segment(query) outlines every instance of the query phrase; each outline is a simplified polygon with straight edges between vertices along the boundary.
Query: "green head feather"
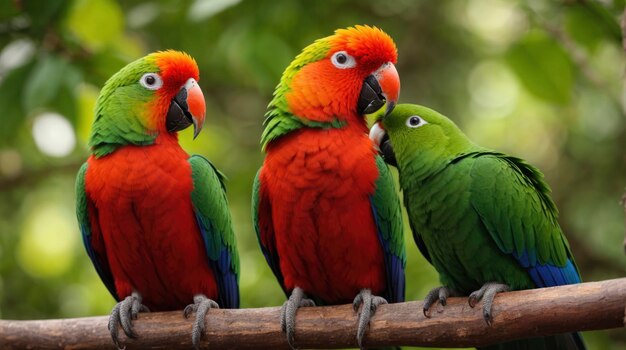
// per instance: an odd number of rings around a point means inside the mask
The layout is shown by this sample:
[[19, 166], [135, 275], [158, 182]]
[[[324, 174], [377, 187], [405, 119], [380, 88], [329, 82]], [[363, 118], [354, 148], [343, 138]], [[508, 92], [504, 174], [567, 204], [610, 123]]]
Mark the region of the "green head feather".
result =
[[287, 100], [286, 95], [290, 90], [291, 82], [295, 75], [305, 66], [311, 63], [319, 61], [326, 58], [331, 48], [330, 36], [317, 40], [312, 44], [306, 47], [291, 63], [285, 70], [273, 94], [273, 98], [269, 104], [264, 123], [265, 128], [261, 140], [263, 151], [270, 142], [292, 131], [305, 126], [322, 128], [333, 127], [340, 127], [344, 124], [340, 120], [335, 120], [329, 123], [312, 121], [303, 118], [299, 118], [291, 113]]
[[387, 116], [382, 121], [383, 127], [388, 135], [401, 173], [405, 172], [418, 177], [426, 177], [444, 167], [447, 163], [461, 154], [483, 149], [470, 141], [467, 137], [451, 120], [439, 113], [424, 106], [408, 104], [400, 104]]
[[155, 90], [148, 89], [141, 85], [139, 81], [145, 73], [159, 72], [155, 54], [150, 54], [129, 64], [116, 73], [107, 81], [102, 89], [97, 101], [95, 111], [95, 117], [89, 142], [93, 154], [97, 157], [102, 157], [125, 145], [148, 145], [153, 143], [157, 136], [148, 114], [150, 109], [148, 105], [155, 98]]

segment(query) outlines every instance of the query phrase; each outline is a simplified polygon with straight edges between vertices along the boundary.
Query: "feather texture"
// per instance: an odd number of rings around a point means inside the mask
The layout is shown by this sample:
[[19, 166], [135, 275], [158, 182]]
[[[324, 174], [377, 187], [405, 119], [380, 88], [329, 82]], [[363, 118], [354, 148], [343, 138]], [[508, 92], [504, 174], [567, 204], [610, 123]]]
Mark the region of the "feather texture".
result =
[[[558, 223], [558, 212], [550, 196], [550, 191], [539, 170], [520, 159], [486, 149], [474, 144], [447, 118], [428, 108], [412, 105], [398, 105], [393, 113], [383, 120], [383, 125], [389, 136], [398, 164], [404, 199], [411, 225], [418, 247], [439, 272], [442, 284], [467, 295], [488, 282], [505, 283], [515, 290], [553, 286], [580, 282], [580, 277], [566, 239]], [[579, 335], [575, 333], [550, 337], [511, 342], [493, 347], [511, 349], [583, 349], [584, 345]], [[420, 117], [420, 123], [409, 123], [409, 118]]]
[[[77, 215], [86, 250], [102, 280], [116, 300], [121, 300], [135, 292], [142, 295], [144, 304], [154, 311], [180, 309], [193, 302], [194, 295], [201, 294], [219, 301], [221, 306], [231, 308], [239, 307], [238, 275], [239, 263], [231, 220], [224, 191], [223, 177], [208, 160], [198, 156], [189, 157], [179, 145], [176, 134], [168, 132], [166, 126], [166, 115], [173, 98], [188, 79], [198, 80], [198, 69], [194, 60], [182, 52], [164, 51], [151, 54], [127, 65], [107, 81], [97, 101], [96, 115], [89, 144], [93, 153], [79, 172], [76, 183]], [[146, 73], [154, 74], [163, 82], [159, 89], [148, 89], [139, 82]]]
[[239, 268], [239, 259], [230, 214], [228, 210], [228, 203], [226, 198], [223, 175], [215, 168], [211, 162], [202, 156], [195, 155], [188, 158], [191, 166], [194, 189], [191, 195], [195, 213], [203, 240], [209, 263], [216, 277], [218, 289], [218, 304], [225, 308], [239, 308], [239, 290], [238, 286]]

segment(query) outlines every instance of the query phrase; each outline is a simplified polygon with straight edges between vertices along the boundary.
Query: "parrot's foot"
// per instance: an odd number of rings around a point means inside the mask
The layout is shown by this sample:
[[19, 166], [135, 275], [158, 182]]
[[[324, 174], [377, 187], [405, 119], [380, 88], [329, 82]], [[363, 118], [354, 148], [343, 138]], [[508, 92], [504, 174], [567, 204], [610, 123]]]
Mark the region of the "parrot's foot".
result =
[[430, 308], [438, 301], [443, 306], [445, 306], [447, 302], [447, 298], [451, 296], [456, 296], [459, 294], [452, 289], [445, 286], [441, 286], [433, 289], [427, 294], [424, 300], [423, 308], [423, 312], [425, 317], [430, 318], [431, 316]]
[[511, 289], [508, 285], [494, 282], [488, 282], [483, 285], [480, 289], [471, 293], [468, 299], [468, 304], [473, 308], [482, 298], [483, 302], [483, 317], [487, 324], [491, 325], [493, 320], [492, 309], [493, 302], [496, 294], [500, 292], [505, 292]]
[[282, 305], [280, 321], [282, 331], [286, 333], [289, 346], [293, 349], [296, 349], [294, 345], [295, 337], [295, 320], [297, 309], [301, 307], [310, 307], [315, 306], [315, 302], [312, 300], [304, 297], [304, 293], [302, 289], [296, 286], [286, 302]]
[[357, 342], [360, 348], [364, 349], [362, 342], [366, 331], [370, 322], [371, 316], [373, 316], [378, 306], [383, 304], [387, 304], [387, 300], [379, 296], [372, 295], [371, 291], [368, 289], [362, 289], [358, 295], [355, 298], [353, 302], [353, 308], [356, 313], [360, 308], [357, 335]]
[[118, 336], [118, 329], [120, 325], [128, 338], [136, 338], [137, 336], [132, 327], [132, 320], [137, 319], [138, 312], [149, 312], [149, 309], [140, 303], [142, 299], [140, 294], [134, 291], [131, 295], [115, 305], [111, 312], [108, 323], [108, 327], [113, 341], [118, 349], [125, 349], [125, 346], [121, 346]]
[[192, 343], [195, 349], [199, 349], [200, 340], [205, 329], [205, 319], [206, 315], [211, 308], [219, 308], [219, 305], [214, 301], [201, 294], [193, 296], [194, 303], [186, 306], [184, 310], [184, 317], [188, 318], [191, 313], [196, 312], [196, 317], [193, 325], [192, 332]]

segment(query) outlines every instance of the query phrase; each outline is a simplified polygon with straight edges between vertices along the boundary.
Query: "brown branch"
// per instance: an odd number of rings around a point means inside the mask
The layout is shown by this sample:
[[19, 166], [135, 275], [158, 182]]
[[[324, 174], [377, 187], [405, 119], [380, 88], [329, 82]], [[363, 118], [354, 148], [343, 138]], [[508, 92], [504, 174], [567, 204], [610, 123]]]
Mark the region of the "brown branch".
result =
[[[386, 346], [397, 345], [457, 347], [480, 346], [508, 340], [577, 331], [625, 327], [626, 289], [626, 278], [612, 280], [499, 294], [494, 304], [494, 323], [489, 327], [483, 319], [480, 308], [470, 308], [466, 298], [451, 298], [445, 308], [438, 305], [431, 318], [425, 318], [422, 312], [422, 302], [418, 301], [380, 306], [372, 322], [365, 341], [368, 346]], [[113, 348], [107, 329], [107, 317], [91, 317], [88, 318], [30, 321], [0, 321], [0, 346], [4, 349], [88, 349]], [[211, 349], [255, 348], [287, 348], [286, 340], [279, 326], [279, 307], [227, 310], [210, 310], [207, 319], [207, 332], [204, 336], [202, 346]], [[357, 320], [351, 305], [303, 308], [297, 314], [296, 344], [303, 348], [325, 348], [356, 347], [355, 339]], [[134, 324], [138, 339], [122, 339], [129, 349], [146, 348], [190, 349], [192, 320], [183, 318], [182, 312], [142, 313]]]

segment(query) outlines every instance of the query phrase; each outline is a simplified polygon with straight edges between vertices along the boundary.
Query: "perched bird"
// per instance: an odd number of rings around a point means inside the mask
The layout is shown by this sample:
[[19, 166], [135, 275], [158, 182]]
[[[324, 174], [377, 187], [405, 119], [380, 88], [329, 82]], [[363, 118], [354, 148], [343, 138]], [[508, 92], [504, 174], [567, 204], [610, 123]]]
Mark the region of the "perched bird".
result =
[[[469, 303], [473, 308], [482, 298], [484, 318], [490, 325], [493, 319], [491, 307], [496, 293], [504, 291], [546, 287], [580, 282], [580, 277], [570, 249], [557, 221], [557, 209], [550, 196], [550, 191], [540, 171], [521, 159], [487, 149], [472, 143], [452, 121], [437, 112], [422, 106], [402, 104], [371, 128], [370, 137], [379, 147], [386, 161], [399, 169], [400, 183], [414, 238], [420, 251], [439, 273], [442, 286], [431, 291], [424, 300], [424, 313], [429, 317], [428, 310], [438, 299], [444, 306], [449, 295], [469, 295]], [[511, 342], [490, 347], [494, 349], [584, 349], [584, 343], [578, 333]]]
[[205, 117], [205, 100], [198, 83], [199, 74], [196, 62], [184, 52], [164, 51], [150, 54], [129, 64], [111, 77], [104, 85], [96, 104], [95, 117], [89, 142], [92, 154], [78, 173], [76, 186], [77, 216], [85, 247], [101, 279], [118, 303], [110, 314], [109, 329], [114, 342], [119, 348], [118, 329], [119, 324], [128, 337], [136, 337], [131, 322], [143, 310], [161, 311], [183, 309], [185, 317], [196, 311], [192, 339], [196, 347], [204, 329], [204, 319], [208, 309], [217, 307], [239, 308], [238, 278], [239, 260], [222, 175], [207, 159], [196, 155], [190, 156], [179, 146], [177, 132], [193, 124], [195, 136], [201, 131]]
[[294, 346], [295, 315], [298, 307], [352, 302], [356, 312], [362, 304], [359, 318], [357, 340], [360, 347], [371, 316], [380, 303], [404, 301], [405, 287], [405, 251], [400, 204], [389, 169], [377, 153], [367, 134], [368, 130], [364, 116], [385, 107], [387, 112], [392, 110], [399, 93], [399, 78], [394, 65], [397, 58], [395, 43], [383, 30], [367, 26], [357, 26], [339, 30], [332, 35], [318, 40], [304, 49], [286, 69], [269, 105], [261, 141], [266, 157], [254, 183], [252, 206], [254, 222], [260, 244], [266, 259], [288, 298], [282, 308], [281, 323], [290, 345]]

